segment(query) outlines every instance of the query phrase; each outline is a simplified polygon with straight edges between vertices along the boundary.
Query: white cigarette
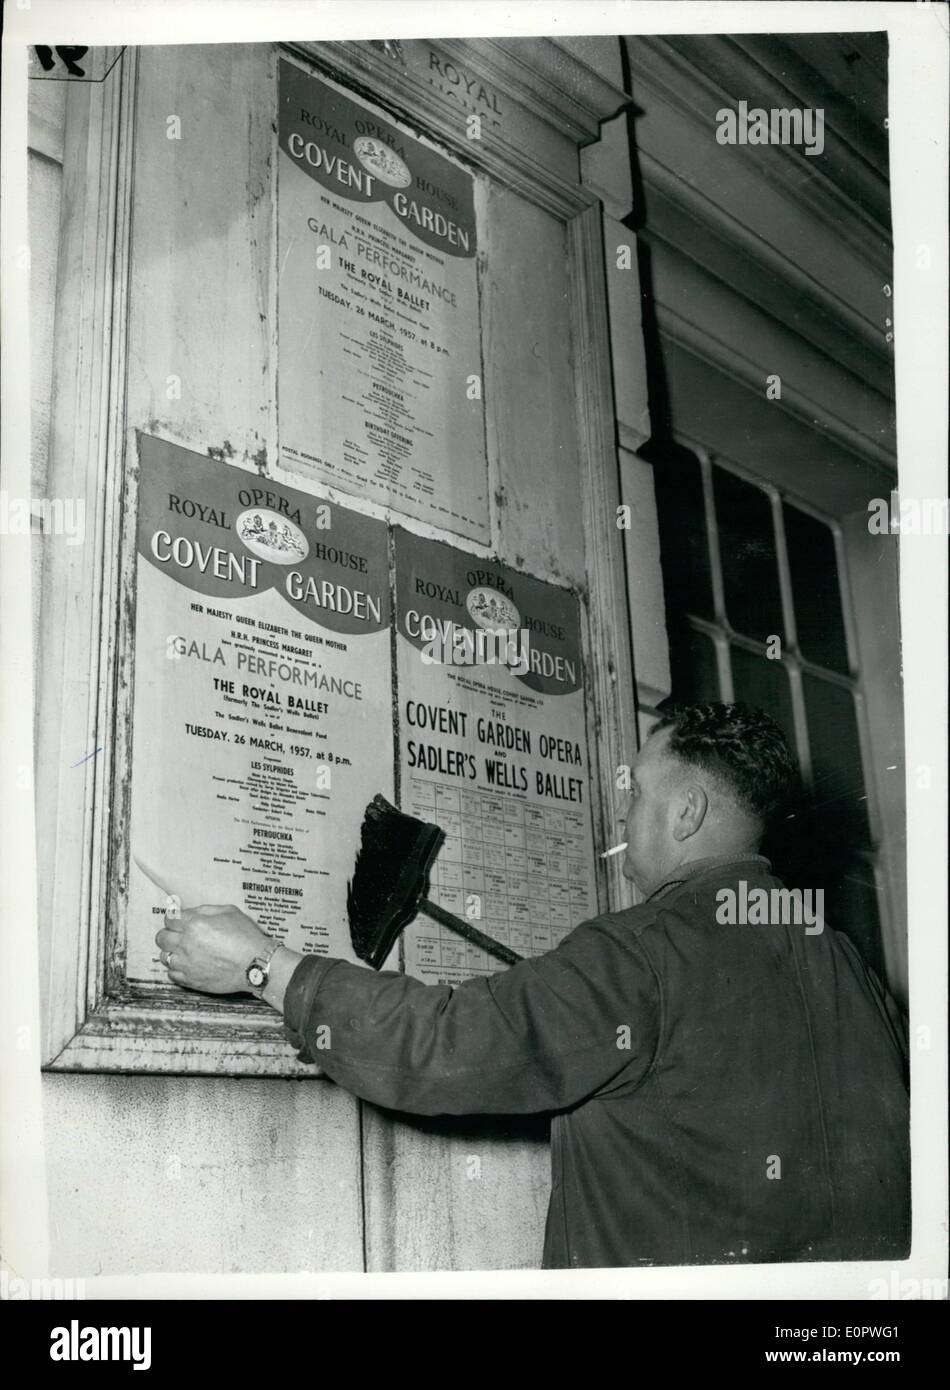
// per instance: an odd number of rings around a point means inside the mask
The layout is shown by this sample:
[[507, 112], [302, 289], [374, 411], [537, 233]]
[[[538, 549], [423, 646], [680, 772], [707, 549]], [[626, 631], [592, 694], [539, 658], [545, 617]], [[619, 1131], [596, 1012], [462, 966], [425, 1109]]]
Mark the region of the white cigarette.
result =
[[627, 847], [627, 842], [623, 842], [601, 853], [600, 857], [605, 858], [610, 857], [624, 851]]

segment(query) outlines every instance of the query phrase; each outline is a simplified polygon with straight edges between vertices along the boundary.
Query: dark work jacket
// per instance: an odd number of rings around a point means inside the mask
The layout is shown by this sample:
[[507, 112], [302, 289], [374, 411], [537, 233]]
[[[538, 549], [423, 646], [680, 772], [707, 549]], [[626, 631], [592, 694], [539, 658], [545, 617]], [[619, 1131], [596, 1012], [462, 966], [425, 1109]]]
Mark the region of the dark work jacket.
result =
[[304, 1060], [317, 1063], [343, 1087], [380, 1106], [424, 1115], [553, 1112], [552, 1187], [542, 1263], [546, 1268], [902, 1258], [909, 1250], [909, 1129], [906, 1059], [899, 1014], [846, 937], [828, 928], [809, 936], [802, 925], [723, 925], [717, 919], [719, 889], [782, 888], [760, 855], [741, 860], [705, 860], [691, 866], [644, 904], [584, 922], [553, 951], [452, 989], [330, 958], [306, 957], [295, 970], [284, 1002], [286, 1031]]

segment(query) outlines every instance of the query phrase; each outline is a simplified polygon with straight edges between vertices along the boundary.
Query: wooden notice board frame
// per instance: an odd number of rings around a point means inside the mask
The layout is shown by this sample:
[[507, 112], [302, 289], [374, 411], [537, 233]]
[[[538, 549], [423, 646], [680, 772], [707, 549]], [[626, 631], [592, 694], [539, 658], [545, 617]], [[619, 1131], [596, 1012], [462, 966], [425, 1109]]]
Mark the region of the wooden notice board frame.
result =
[[[50, 1070], [300, 1077], [320, 1074], [296, 1060], [277, 1015], [259, 1004], [192, 995], [168, 985], [133, 991], [124, 978], [122, 905], [129, 871], [123, 821], [128, 802], [132, 710], [136, 493], [135, 433], [153, 424], [130, 411], [128, 341], [131, 283], [137, 273], [132, 221], [136, 161], [150, 157], [136, 119], [141, 52], [130, 46], [101, 84], [71, 83], [68, 92], [50, 471], [50, 495], [86, 498], [86, 543], [50, 548], [45, 558], [43, 640], [38, 667], [37, 809], [44, 1066]], [[623, 549], [606, 545], [620, 501], [600, 203], [577, 182], [577, 148], [598, 138], [599, 124], [624, 106], [626, 95], [551, 39], [504, 43], [491, 40], [271, 45], [275, 121], [277, 61], [288, 53], [366, 97], [564, 226], [566, 274], [586, 572], [582, 618], [595, 837], [609, 835], [616, 767], [629, 759], [637, 741]], [[432, 78], [462, 70], [476, 78], [487, 110], [499, 112], [491, 139], [467, 142], [453, 85]], [[604, 909], [627, 905], [630, 895], [615, 859], [600, 871], [599, 898]], [[277, 461], [276, 409], [265, 459], [235, 464], [266, 471]]]

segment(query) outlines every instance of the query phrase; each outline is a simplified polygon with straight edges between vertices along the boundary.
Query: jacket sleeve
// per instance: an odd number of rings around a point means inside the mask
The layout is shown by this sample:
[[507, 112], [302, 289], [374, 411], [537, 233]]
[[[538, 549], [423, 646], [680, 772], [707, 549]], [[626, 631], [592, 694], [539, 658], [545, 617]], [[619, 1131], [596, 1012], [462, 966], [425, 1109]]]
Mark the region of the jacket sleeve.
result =
[[297, 966], [284, 1000], [285, 1028], [304, 1061], [318, 1063], [329, 1076], [355, 1094], [384, 1107], [421, 1114], [528, 1113], [562, 1109], [582, 1101], [625, 1072], [624, 1083], [638, 1080], [651, 1066], [659, 1029], [659, 994], [652, 972], [630, 928], [621, 933], [608, 917], [580, 925], [555, 950], [488, 977], [469, 980], [458, 986], [428, 985], [396, 972], [377, 972], [339, 959], [308, 957]]

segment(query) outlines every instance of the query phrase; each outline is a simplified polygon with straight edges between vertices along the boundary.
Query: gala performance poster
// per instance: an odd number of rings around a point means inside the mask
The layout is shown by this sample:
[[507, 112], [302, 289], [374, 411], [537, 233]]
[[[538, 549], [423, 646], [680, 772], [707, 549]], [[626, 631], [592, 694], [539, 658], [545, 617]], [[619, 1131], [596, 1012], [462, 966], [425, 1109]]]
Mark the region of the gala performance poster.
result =
[[[395, 551], [402, 810], [439, 824], [447, 834], [430, 876], [432, 900], [525, 956], [544, 954], [597, 909], [578, 603], [572, 593], [504, 566], [397, 529]], [[506, 967], [421, 913], [405, 932], [405, 970], [428, 982], [454, 983]]]
[[284, 60], [280, 64], [279, 167], [278, 412], [281, 467], [480, 542], [489, 539], [489, 517], [473, 175], [362, 102]]
[[391, 796], [393, 757], [390, 662], [390, 598], [385, 524], [144, 434], [140, 439], [140, 463], [127, 977], [138, 982], [165, 982], [153, 939], [170, 893], [186, 907], [207, 903], [235, 903], [292, 950], [353, 958], [344, 903], [365, 805], [378, 790]]

